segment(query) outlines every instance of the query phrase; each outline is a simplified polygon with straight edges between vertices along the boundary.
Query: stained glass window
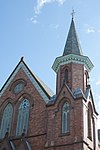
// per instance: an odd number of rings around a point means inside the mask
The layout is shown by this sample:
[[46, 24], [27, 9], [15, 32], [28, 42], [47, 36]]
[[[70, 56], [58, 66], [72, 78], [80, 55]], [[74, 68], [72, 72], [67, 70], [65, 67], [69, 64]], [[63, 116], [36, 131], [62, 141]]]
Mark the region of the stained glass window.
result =
[[23, 134], [21, 133], [25, 133], [26, 134], [27, 133], [29, 118], [29, 110], [30, 104], [28, 99], [24, 99], [20, 105], [19, 107], [18, 118], [17, 122], [16, 135], [19, 136]]
[[4, 138], [4, 137], [6, 133], [6, 132], [10, 132], [11, 128], [11, 124], [12, 118], [13, 108], [10, 102], [5, 108], [3, 114], [1, 123], [0, 132], [0, 139]]
[[21, 83], [19, 83], [15, 86], [14, 91], [14, 93], [18, 93], [22, 91], [24, 89], [24, 85], [21, 81]]
[[69, 103], [65, 102], [67, 103], [64, 103], [62, 110], [62, 133], [66, 133], [69, 132], [70, 123], [70, 119], [69, 116], [70, 118], [69, 109]]

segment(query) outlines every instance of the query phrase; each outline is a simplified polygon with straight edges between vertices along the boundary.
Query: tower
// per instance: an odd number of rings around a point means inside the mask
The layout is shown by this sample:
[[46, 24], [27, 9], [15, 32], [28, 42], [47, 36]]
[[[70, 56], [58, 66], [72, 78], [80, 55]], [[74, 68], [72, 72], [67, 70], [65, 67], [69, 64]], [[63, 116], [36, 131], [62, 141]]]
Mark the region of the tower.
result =
[[91, 86], [89, 82], [89, 73], [93, 67], [91, 60], [86, 56], [84, 56], [79, 42], [72, 13], [72, 18], [70, 27], [68, 35], [63, 54], [62, 56], [56, 58], [53, 65], [53, 70], [57, 73], [56, 84], [56, 94], [53, 93], [29, 68], [24, 61], [23, 56], [3, 86], [0, 91], [0, 150], [10, 150], [14, 149], [19, 150], [82, 150], [100, 150], [100, 144], [98, 147], [98, 134], [100, 143], [100, 132], [97, 133], [97, 119], [98, 113], [96, 112]]
[[53, 69], [57, 74], [57, 78], [56, 82], [57, 84], [56, 89], [56, 93], [58, 94], [60, 89], [65, 81], [73, 93], [77, 88], [79, 88], [84, 92], [85, 92], [87, 87], [88, 87], [89, 83], [89, 73], [93, 67], [93, 65], [90, 59], [86, 56], [84, 56], [80, 45], [78, 37], [76, 32], [75, 25], [73, 18], [72, 19], [68, 35], [64, 50], [64, 51], [62, 56], [56, 58], [52, 67]]
[[[67, 130], [70, 131], [70, 139], [67, 135], [66, 137], [68, 140], [71, 139], [69, 143], [73, 145], [71, 149], [75, 149], [79, 150], [82, 149], [87, 150], [85, 149], [97, 150], [98, 145], [97, 130], [97, 117], [98, 113], [97, 113], [95, 108], [94, 101], [91, 88], [89, 81], [89, 74], [93, 67], [93, 65], [91, 61], [88, 56], [84, 56], [82, 51], [78, 37], [76, 31], [73, 15], [72, 14], [72, 18], [70, 27], [68, 35], [65, 46], [64, 51], [62, 56], [56, 58], [54, 62], [52, 67], [53, 69], [56, 73], [56, 94], [58, 98], [61, 92], [62, 93], [62, 97], [66, 99], [71, 106], [70, 107], [70, 123], [66, 124], [70, 129]], [[72, 100], [71, 97], [68, 97], [68, 91], [72, 96]], [[69, 90], [67, 91], [63, 90], [64, 86]], [[70, 150], [71, 146], [67, 148]]]

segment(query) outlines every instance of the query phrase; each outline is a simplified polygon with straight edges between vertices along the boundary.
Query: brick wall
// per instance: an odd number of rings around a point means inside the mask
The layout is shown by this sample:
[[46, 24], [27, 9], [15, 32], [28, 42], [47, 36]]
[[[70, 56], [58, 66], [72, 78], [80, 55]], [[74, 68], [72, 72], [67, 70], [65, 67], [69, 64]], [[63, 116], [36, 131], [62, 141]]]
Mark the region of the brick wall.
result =
[[60, 66], [60, 68], [57, 74], [57, 79], [56, 84], [57, 82], [57, 87], [56, 91], [57, 91], [56, 93], [58, 94], [63, 84], [64, 78], [64, 72], [67, 67], [68, 71], [68, 80], [67, 84], [72, 91], [73, 91], [79, 87], [84, 91], [84, 66], [80, 64], [71, 63], [69, 64], [65, 64], [67, 65]]
[[[16, 137], [15, 132], [16, 134], [16, 129], [18, 113], [18, 109], [23, 98], [23, 97], [27, 97], [29, 99], [31, 106], [30, 105], [30, 110], [29, 123], [28, 132], [26, 136], [26, 140], [30, 143], [32, 150], [46, 150], [44, 149], [51, 150], [67, 150], [65, 149], [72, 150], [80, 150], [85, 149], [83, 150], [89, 149], [87, 145], [83, 143], [84, 135], [84, 112], [83, 99], [81, 98], [77, 100], [75, 100], [67, 87], [62, 82], [64, 77], [63, 73], [64, 73], [63, 69], [67, 67], [69, 70], [69, 77], [68, 86], [73, 90], [77, 88], [79, 86], [84, 89], [84, 69], [83, 65], [75, 64], [72, 63], [66, 66], [61, 66], [61, 71], [60, 69], [58, 74], [57, 81], [57, 93], [58, 91], [57, 98], [55, 104], [48, 106], [47, 107], [45, 102], [39, 93], [33, 85], [30, 80], [22, 69], [21, 68], [12, 81], [4, 92], [0, 99], [0, 121], [2, 118], [3, 111], [8, 102], [12, 103], [14, 109], [13, 114], [12, 127], [10, 135], [12, 135], [10, 137], [13, 141], [13, 143], [17, 146], [15, 147], [20, 147], [22, 136], [20, 137]], [[61, 115], [63, 104], [67, 101], [70, 105], [70, 130], [67, 134], [62, 134], [61, 130], [62, 122], [62, 115]], [[13, 90], [12, 85], [15, 81], [21, 79], [22, 79], [26, 82], [25, 87], [23, 91], [18, 94], [14, 94], [12, 88]], [[93, 144], [92, 142], [91, 150], [93, 150]]]
[[[23, 70], [21, 69], [16, 75], [10, 84], [5, 91], [0, 99], [0, 120], [1, 120], [4, 108], [7, 104], [9, 102], [11, 102], [13, 106], [13, 112], [12, 127], [10, 135], [15, 138], [16, 138], [15, 133], [16, 133], [16, 129], [18, 113], [18, 109], [20, 104], [23, 99], [23, 97], [27, 97], [29, 99], [31, 106], [30, 105], [30, 110], [29, 123], [28, 132], [27, 136], [32, 146], [32, 150], [34, 146], [34, 150], [35, 149], [43, 150], [43, 147], [46, 140], [45, 137], [46, 131], [47, 125], [46, 127], [47, 118], [46, 105], [43, 99], [33, 85]], [[26, 85], [23, 91], [18, 94], [14, 94], [11, 89], [12, 83], [19, 79], [24, 79], [26, 83]], [[16, 141], [15, 143], [17, 144]]]

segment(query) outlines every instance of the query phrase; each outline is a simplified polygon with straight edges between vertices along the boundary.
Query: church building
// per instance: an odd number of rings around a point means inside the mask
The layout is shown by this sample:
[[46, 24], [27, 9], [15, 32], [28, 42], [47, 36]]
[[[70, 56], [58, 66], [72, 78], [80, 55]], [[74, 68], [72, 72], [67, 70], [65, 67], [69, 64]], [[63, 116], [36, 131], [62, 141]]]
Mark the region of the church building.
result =
[[88, 56], [84, 56], [81, 48], [77, 34], [73, 16], [72, 18], [67, 38], [62, 56], [57, 57], [54, 62], [52, 68], [56, 74], [56, 93], [54, 94], [30, 69], [24, 61], [23, 56], [7, 80], [3, 86], [0, 91], [0, 150], [100, 150], [100, 130], [97, 129], [98, 114], [95, 107], [91, 86], [89, 80], [90, 77], [89, 74], [93, 67], [93, 63], [91, 61]]

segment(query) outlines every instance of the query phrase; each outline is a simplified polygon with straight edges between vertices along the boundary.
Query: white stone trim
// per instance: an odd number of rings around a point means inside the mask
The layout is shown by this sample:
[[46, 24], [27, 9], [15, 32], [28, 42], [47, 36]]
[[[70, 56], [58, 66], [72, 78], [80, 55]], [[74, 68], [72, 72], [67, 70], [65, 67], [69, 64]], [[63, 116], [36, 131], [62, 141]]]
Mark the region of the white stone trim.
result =
[[60, 66], [63, 65], [73, 62], [74, 63], [86, 65], [85, 66], [88, 71], [92, 71], [91, 70], [93, 67], [93, 65], [89, 58], [86, 56], [82, 56], [73, 54], [69, 54], [69, 55], [62, 56], [57, 58], [56, 59], [54, 62], [53, 67], [52, 65], [53, 70], [57, 73], [59, 69]]
[[49, 101], [49, 99], [45, 93], [41, 88], [38, 83], [29, 71], [26, 67], [23, 62], [21, 62], [12, 75], [10, 79], [9, 79], [7, 83], [3, 88], [0, 94], [0, 98], [4, 92], [14, 78], [18, 71], [22, 68], [23, 70], [26, 74], [34, 86], [42, 97], [45, 102], [48, 103]]

